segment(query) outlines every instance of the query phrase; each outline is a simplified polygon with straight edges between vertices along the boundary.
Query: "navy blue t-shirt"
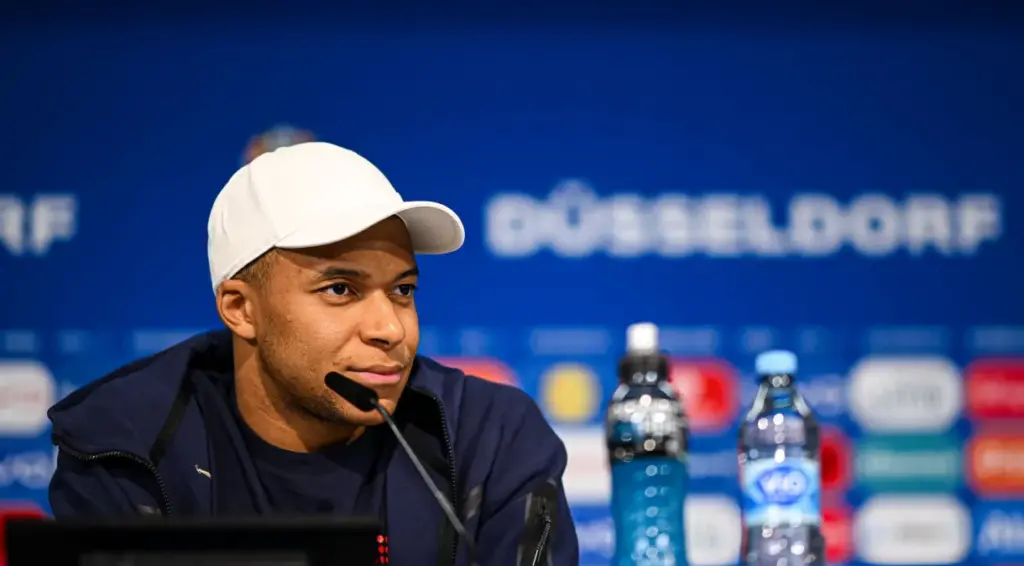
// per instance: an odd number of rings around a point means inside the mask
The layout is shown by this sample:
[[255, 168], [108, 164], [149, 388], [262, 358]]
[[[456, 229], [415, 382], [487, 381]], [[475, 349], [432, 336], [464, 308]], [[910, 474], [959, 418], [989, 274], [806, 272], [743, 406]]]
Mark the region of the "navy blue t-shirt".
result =
[[359, 438], [350, 444], [338, 444], [314, 453], [298, 453], [276, 447], [261, 439], [244, 421], [235, 409], [248, 450], [253, 460], [262, 485], [276, 512], [287, 514], [328, 514], [378, 517], [382, 508], [383, 480], [383, 469], [378, 470], [378, 463], [382, 450], [382, 444], [387, 441], [386, 431], [379, 426], [367, 428]]

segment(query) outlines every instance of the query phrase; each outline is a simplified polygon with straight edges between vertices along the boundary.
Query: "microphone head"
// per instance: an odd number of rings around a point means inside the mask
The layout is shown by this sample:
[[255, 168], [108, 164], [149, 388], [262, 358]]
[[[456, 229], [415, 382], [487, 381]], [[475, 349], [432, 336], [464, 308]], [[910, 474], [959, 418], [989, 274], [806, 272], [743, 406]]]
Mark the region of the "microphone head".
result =
[[325, 385], [337, 394], [357, 408], [363, 411], [375, 411], [378, 397], [375, 391], [337, 372], [330, 372], [325, 377]]

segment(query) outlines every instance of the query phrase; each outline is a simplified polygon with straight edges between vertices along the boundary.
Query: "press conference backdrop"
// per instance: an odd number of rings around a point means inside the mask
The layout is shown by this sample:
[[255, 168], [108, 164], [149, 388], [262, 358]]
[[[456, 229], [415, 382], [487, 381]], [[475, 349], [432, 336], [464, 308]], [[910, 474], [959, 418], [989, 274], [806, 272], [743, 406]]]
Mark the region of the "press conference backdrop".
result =
[[111, 20], [105, 24], [12, 26], [0, 35], [7, 85], [0, 94], [6, 114], [0, 204], [0, 498], [8, 511], [32, 505], [47, 510], [46, 489], [54, 460], [45, 408], [69, 392], [125, 362], [158, 351], [195, 332], [218, 327], [206, 270], [205, 221], [213, 197], [237, 166], [272, 147], [315, 138], [352, 147], [380, 165], [407, 199], [437, 199], [464, 218], [469, 240], [457, 255], [421, 258], [422, 353], [532, 393], [564, 440], [571, 460], [564, 479], [579, 533], [583, 565], [608, 565], [612, 545], [601, 421], [628, 323], [649, 319], [663, 326], [663, 346], [675, 359], [672, 378], [691, 417], [693, 493], [687, 503], [691, 563], [700, 566], [735, 564], [740, 540], [735, 451], [736, 421], [752, 395], [752, 356], [771, 347], [793, 348], [801, 357], [800, 385], [828, 430], [822, 447], [829, 562], [864, 564], [1006, 564], [1024, 561], [1024, 436], [1012, 421], [1024, 415], [1024, 311], [1022, 131], [1021, 38], [1004, 27], [944, 21], [927, 25], [803, 21], [795, 23], [636, 21], [584, 24], [472, 23], [417, 25], [226, 17], [207, 21]]

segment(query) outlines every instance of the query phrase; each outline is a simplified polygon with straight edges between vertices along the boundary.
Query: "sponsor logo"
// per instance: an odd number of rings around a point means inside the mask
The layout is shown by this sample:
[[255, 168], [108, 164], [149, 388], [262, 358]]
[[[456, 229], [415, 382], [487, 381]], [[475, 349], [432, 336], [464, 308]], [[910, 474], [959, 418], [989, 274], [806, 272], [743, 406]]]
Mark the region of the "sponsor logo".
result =
[[55, 465], [53, 452], [33, 451], [21, 453], [8, 453], [0, 462], [0, 488], [13, 487], [23, 487], [29, 489], [44, 489], [48, 487]]
[[822, 533], [826, 541], [826, 556], [828, 564], [841, 564], [850, 561], [854, 553], [853, 549], [852, 522], [849, 510], [844, 508], [824, 508], [822, 512]]
[[971, 523], [967, 510], [959, 501], [950, 496], [876, 496], [862, 506], [855, 520], [854, 528], [857, 553], [863, 561], [881, 565], [909, 565], [957, 563], [966, 558], [972, 542]]
[[763, 473], [755, 479], [755, 485], [760, 494], [762, 503], [782, 505], [791, 505], [800, 499], [808, 490], [809, 481], [806, 475], [798, 468], [787, 465], [781, 464]]
[[841, 430], [831, 427], [822, 427], [821, 432], [820, 457], [821, 483], [822, 491], [841, 491], [847, 489], [850, 483], [851, 451], [848, 441]]
[[956, 367], [947, 359], [935, 357], [877, 357], [863, 360], [856, 365], [851, 372], [849, 399], [852, 414], [862, 428], [870, 432], [913, 433], [925, 433], [944, 432], [952, 426], [960, 415], [963, 399], [960, 377]]
[[676, 358], [671, 360], [669, 381], [683, 405], [691, 430], [697, 432], [716, 432], [731, 426], [739, 409], [738, 388], [734, 370], [725, 362], [717, 360], [705, 360]]
[[55, 242], [72, 240], [77, 230], [77, 198], [72, 194], [42, 194], [35, 197], [31, 202], [25, 201], [14, 195], [0, 194], [0, 241], [10, 254], [16, 256], [45, 256]]
[[498, 359], [487, 358], [443, 357], [439, 357], [434, 359], [443, 365], [461, 370], [468, 375], [496, 383], [514, 386], [518, 386], [518, 381], [511, 369]]
[[47, 410], [54, 402], [56, 385], [52, 376], [46, 366], [38, 362], [29, 360], [19, 361], [0, 361], [0, 435], [11, 436], [35, 436], [44, 431], [48, 425]]
[[243, 156], [243, 164], [247, 164], [264, 153], [270, 152], [280, 148], [307, 142], [315, 141], [315, 137], [311, 132], [286, 125], [279, 125], [250, 139], [245, 148]]
[[742, 526], [740, 510], [733, 500], [722, 496], [691, 495], [687, 497], [684, 506], [684, 521], [688, 561], [691, 566], [722, 566], [735, 564], [739, 561], [742, 538]]
[[[966, 194], [953, 199], [937, 194], [915, 194], [900, 200], [883, 194], [863, 194], [846, 203], [824, 193], [795, 194], [780, 215], [763, 196], [756, 194], [689, 194], [667, 193], [651, 198], [632, 192], [600, 197], [584, 179], [570, 179], [559, 183], [545, 199], [517, 193], [496, 194], [485, 206], [485, 235], [487, 248], [498, 257], [524, 258], [546, 251], [563, 258], [579, 258], [601, 253], [614, 257], [662, 256], [675, 258], [699, 255], [715, 258], [761, 257], [825, 257], [847, 249], [864, 256], [877, 257], [903, 252], [912, 255], [931, 253], [947, 256], [976, 255], [983, 243], [997, 241], [1002, 235], [1003, 212], [1000, 197], [990, 193]], [[775, 224], [772, 218], [783, 218], [782, 225]]]
[[948, 436], [906, 436], [869, 437], [860, 441], [857, 446], [856, 471], [858, 482], [873, 490], [885, 490], [909, 492], [926, 491], [943, 491], [955, 489], [961, 480], [962, 456], [958, 439]]
[[967, 447], [968, 479], [971, 486], [980, 493], [988, 495], [1003, 494], [1024, 494], [1024, 433], [1001, 431], [999, 432], [982, 432], [969, 439]]
[[966, 394], [968, 414], [975, 419], [1017, 419], [1024, 418], [1024, 359], [991, 359], [979, 360], [969, 365], [966, 370]]
[[1024, 505], [1019, 502], [1001, 502], [999, 503], [981, 503], [975, 509], [975, 513], [977, 529], [977, 538], [975, 548], [977, 554], [984, 558], [1019, 562], [1024, 560]]
[[586, 427], [556, 427], [556, 431], [566, 448], [568, 459], [566, 470], [563, 476], [563, 482], [568, 501], [572, 504], [607, 504], [610, 500], [611, 480], [603, 426], [588, 426]]
[[541, 402], [546, 412], [553, 421], [568, 423], [579, 423], [590, 420], [598, 415], [601, 401], [600, 383], [594, 372], [587, 365], [572, 363], [553, 365], [541, 378]]

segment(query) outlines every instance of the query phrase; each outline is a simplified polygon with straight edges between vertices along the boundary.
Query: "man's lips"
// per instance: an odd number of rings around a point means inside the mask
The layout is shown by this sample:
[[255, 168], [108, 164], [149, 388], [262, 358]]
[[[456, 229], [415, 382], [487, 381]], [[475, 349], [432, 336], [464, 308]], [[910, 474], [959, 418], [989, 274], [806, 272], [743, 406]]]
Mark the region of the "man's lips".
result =
[[391, 385], [399, 383], [402, 378], [402, 366], [373, 366], [364, 368], [349, 370], [346, 374], [357, 381], [369, 385]]

